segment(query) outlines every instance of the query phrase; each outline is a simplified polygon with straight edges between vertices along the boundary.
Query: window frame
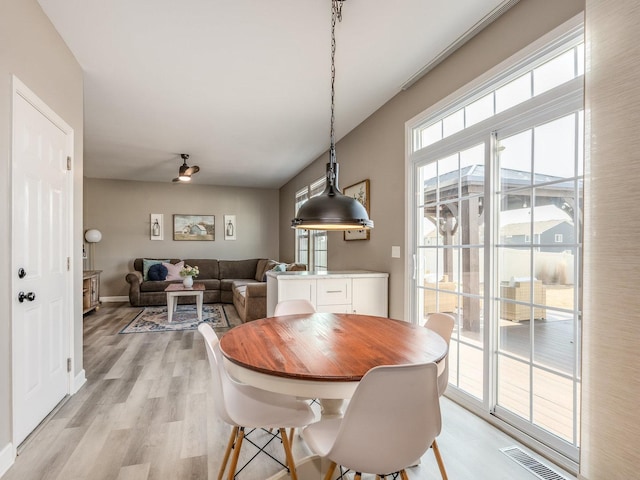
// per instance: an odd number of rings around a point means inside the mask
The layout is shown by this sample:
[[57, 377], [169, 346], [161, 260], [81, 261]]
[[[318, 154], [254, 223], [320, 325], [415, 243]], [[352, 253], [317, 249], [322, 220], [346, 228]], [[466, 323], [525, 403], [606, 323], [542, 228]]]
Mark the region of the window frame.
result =
[[[306, 265], [308, 271], [328, 271], [328, 232], [325, 230], [317, 230], [295, 229], [295, 261]], [[295, 212], [309, 199], [321, 194], [324, 191], [326, 178], [323, 176], [295, 192], [294, 206]], [[301, 243], [302, 238], [306, 239], [306, 262], [302, 257]], [[326, 248], [317, 248], [322, 242]]]

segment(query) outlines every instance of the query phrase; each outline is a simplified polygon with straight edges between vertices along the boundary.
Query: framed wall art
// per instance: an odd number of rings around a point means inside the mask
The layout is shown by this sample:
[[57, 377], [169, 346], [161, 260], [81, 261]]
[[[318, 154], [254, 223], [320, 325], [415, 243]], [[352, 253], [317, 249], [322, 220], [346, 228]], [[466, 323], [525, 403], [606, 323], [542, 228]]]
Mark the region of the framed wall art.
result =
[[[347, 187], [343, 191], [344, 195], [354, 198], [364, 206], [369, 215], [370, 195], [370, 183], [369, 178]], [[348, 230], [344, 232], [344, 241], [357, 240], [370, 240], [370, 230]]]
[[224, 240], [236, 240], [236, 215], [224, 215]]
[[174, 223], [173, 232], [174, 230], [173, 239], [177, 241], [213, 241], [215, 238], [215, 216], [211, 215], [196, 215], [174, 214], [173, 219]]

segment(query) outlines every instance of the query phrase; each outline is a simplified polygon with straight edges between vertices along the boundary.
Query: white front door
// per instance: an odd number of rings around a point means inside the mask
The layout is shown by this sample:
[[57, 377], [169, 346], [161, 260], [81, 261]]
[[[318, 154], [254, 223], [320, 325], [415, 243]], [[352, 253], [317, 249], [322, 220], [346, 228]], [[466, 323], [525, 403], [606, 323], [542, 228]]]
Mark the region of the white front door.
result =
[[71, 183], [66, 161], [72, 150], [72, 134], [66, 126], [51, 112], [35, 97], [17, 87], [14, 91], [13, 112], [12, 188], [12, 290], [13, 294], [12, 319], [14, 445], [19, 445], [69, 391], [69, 375], [67, 371], [67, 359], [70, 355], [70, 320], [72, 313], [70, 295], [71, 275], [67, 263], [71, 253], [70, 237], [71, 205], [70, 199]]

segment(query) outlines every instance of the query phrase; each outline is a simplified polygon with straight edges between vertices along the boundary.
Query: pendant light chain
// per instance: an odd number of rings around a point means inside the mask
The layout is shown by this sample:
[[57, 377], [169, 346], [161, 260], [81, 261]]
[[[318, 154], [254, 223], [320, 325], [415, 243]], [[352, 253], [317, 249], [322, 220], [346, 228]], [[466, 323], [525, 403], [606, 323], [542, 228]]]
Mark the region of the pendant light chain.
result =
[[328, 172], [330, 176], [329, 180], [332, 185], [334, 185], [336, 173], [334, 168], [336, 163], [335, 142], [335, 131], [334, 127], [335, 119], [335, 57], [336, 48], [335, 31], [336, 22], [343, 20], [341, 11], [344, 0], [332, 0], [331, 34], [331, 106], [330, 129], [330, 171]]
[[345, 0], [331, 0], [332, 7], [331, 24], [331, 109], [330, 132], [330, 160], [327, 164], [325, 188], [323, 192], [310, 198], [301, 205], [291, 223], [292, 228], [309, 230], [338, 231], [369, 229], [373, 228], [373, 221], [369, 219], [368, 213], [363, 204], [354, 198], [344, 195], [340, 190], [338, 184], [338, 176], [339, 168], [336, 160], [335, 145], [335, 58], [336, 46], [335, 31], [336, 23], [342, 20], [341, 10]]

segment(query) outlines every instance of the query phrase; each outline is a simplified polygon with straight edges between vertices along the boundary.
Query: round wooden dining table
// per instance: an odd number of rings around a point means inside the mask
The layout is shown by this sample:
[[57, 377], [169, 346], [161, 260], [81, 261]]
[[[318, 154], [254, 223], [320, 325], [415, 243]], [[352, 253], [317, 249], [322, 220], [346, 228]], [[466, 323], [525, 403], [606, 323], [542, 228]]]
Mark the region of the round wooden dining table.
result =
[[377, 366], [437, 362], [447, 355], [447, 344], [438, 334], [425, 328], [402, 321], [381, 317], [353, 314], [314, 313], [265, 318], [246, 323], [232, 329], [221, 337], [220, 347], [225, 359], [225, 366], [233, 377], [240, 381], [267, 390], [301, 397], [339, 400], [351, 398], [360, 379], [371, 369]]

